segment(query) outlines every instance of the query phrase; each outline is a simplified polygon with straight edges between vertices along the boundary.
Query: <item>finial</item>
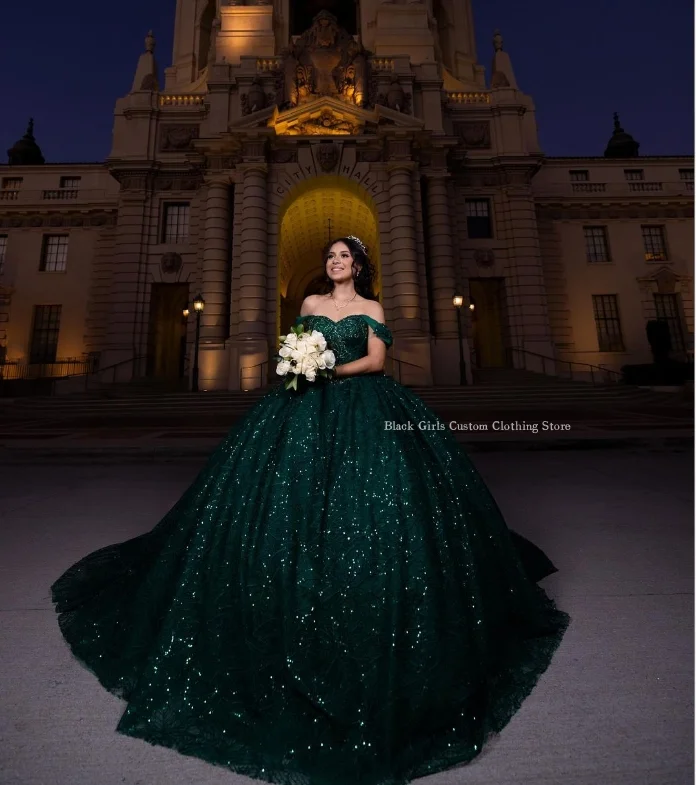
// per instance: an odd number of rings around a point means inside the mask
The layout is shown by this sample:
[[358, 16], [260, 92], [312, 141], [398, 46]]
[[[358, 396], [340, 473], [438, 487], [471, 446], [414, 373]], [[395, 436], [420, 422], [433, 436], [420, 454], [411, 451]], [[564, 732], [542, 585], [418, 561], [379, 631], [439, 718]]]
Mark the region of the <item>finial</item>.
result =
[[145, 41], [145, 48], [146, 52], [150, 53], [154, 53], [155, 47], [155, 40], [152, 29], [147, 34]]
[[626, 133], [622, 126], [621, 126], [618, 113], [613, 112], [614, 128], [612, 136], [604, 152], [604, 157], [621, 158], [639, 157], [639, 145], [630, 134]]
[[494, 51], [503, 51], [503, 39], [499, 29], [496, 29], [494, 32], [493, 41]]
[[8, 151], [8, 165], [37, 165], [44, 164], [45, 160], [37, 143], [34, 137], [34, 120], [32, 116], [28, 122], [27, 129], [23, 137], [14, 144]]

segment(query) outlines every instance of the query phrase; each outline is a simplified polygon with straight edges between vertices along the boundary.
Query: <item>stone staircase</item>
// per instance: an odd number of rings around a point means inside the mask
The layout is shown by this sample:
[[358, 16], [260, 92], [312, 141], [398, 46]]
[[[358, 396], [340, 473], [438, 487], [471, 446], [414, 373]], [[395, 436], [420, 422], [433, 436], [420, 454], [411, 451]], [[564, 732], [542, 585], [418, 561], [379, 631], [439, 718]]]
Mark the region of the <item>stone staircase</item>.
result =
[[[421, 387], [417, 386], [410, 388], [438, 413], [535, 410], [539, 412], [580, 409], [633, 410], [644, 408], [676, 412], [679, 417], [688, 417], [693, 401], [678, 393], [657, 392], [620, 384], [595, 385], [513, 369], [491, 369], [477, 375], [478, 383], [466, 386]], [[36, 420], [71, 421], [86, 419], [93, 422], [134, 418], [141, 422], [193, 422], [200, 418], [213, 422], [218, 414], [224, 421], [244, 414], [270, 387], [247, 391], [211, 391], [195, 393], [168, 388], [164, 385], [141, 380], [137, 382], [110, 385], [94, 391], [57, 396], [31, 397], [0, 401], [0, 422]]]

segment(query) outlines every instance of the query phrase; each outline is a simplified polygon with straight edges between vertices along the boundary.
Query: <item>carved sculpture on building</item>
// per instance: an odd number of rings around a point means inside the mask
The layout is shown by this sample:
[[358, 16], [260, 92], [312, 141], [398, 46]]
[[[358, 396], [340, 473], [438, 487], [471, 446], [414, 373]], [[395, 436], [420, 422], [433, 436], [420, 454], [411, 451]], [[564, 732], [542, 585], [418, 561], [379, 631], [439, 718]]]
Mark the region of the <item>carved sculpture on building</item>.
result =
[[332, 142], [328, 142], [319, 144], [317, 150], [317, 159], [321, 169], [325, 172], [328, 173], [334, 170], [338, 162], [340, 155], [340, 151], [337, 145]]
[[282, 107], [298, 106], [322, 96], [330, 96], [360, 107], [364, 106], [366, 98], [367, 74], [367, 59], [363, 49], [346, 30], [340, 27], [335, 16], [324, 10], [315, 16], [312, 26], [289, 48], [284, 51], [284, 61], [278, 86], [279, 90], [278, 102]]
[[491, 140], [490, 123], [483, 121], [468, 121], [464, 122], [454, 122], [454, 133], [462, 140], [463, 146], [467, 149], [489, 149], [491, 146]]
[[248, 91], [241, 96], [242, 110], [244, 115], [263, 109], [266, 105], [268, 98], [264, 91], [261, 81], [258, 77], [254, 77], [251, 85]]
[[175, 252], [168, 252], [163, 254], [160, 261], [160, 269], [163, 274], [175, 274], [180, 271], [183, 263], [181, 255]]
[[407, 114], [412, 114], [412, 95], [410, 91], [405, 90], [398, 75], [392, 74], [389, 85], [381, 85], [377, 74], [373, 74], [370, 83], [369, 90], [368, 105], [373, 106], [380, 105], [385, 106], [395, 111]]
[[329, 109], [324, 109], [316, 112], [310, 112], [295, 120], [282, 129], [281, 134], [286, 135], [359, 135], [363, 129], [351, 116], [343, 116]]
[[199, 129], [198, 125], [188, 124], [162, 124], [160, 128], [159, 139], [159, 150], [162, 152], [177, 152], [190, 149], [192, 145], [193, 140], [198, 139], [199, 133]]

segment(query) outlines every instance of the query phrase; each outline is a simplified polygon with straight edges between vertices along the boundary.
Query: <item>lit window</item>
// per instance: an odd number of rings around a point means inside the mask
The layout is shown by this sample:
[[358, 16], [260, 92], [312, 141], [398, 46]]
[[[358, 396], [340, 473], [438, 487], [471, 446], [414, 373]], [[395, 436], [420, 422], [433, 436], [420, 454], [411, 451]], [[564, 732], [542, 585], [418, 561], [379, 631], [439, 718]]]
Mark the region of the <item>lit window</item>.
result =
[[40, 267], [41, 271], [53, 272], [66, 270], [67, 255], [68, 247], [68, 235], [48, 235], [44, 237]]
[[641, 226], [642, 232], [646, 261], [667, 261], [667, 252], [665, 238], [664, 226]]
[[681, 318], [678, 300], [678, 295], [675, 293], [654, 293], [654, 299], [657, 319], [665, 321], [668, 323], [672, 349], [680, 352], [685, 350], [683, 323]]
[[2, 179], [2, 190], [18, 190], [22, 187], [23, 178], [12, 178], [8, 177]]
[[608, 243], [607, 226], [583, 226], [585, 240], [586, 256], [588, 262], [606, 262], [610, 261], [610, 257]]
[[67, 176], [60, 178], [60, 188], [63, 189], [75, 190], [79, 189], [81, 181], [81, 177]]
[[625, 179], [628, 181], [640, 181], [644, 180], [644, 170], [640, 169], [625, 169], [624, 171]]
[[62, 305], [35, 305], [30, 348], [29, 363], [51, 363], [56, 361], [58, 339]]
[[624, 347], [618, 310], [618, 299], [616, 294], [606, 294], [604, 295], [592, 295], [593, 309], [598, 341], [599, 351], [607, 352], [624, 351]]
[[184, 203], [176, 204], [170, 203], [164, 205], [164, 216], [162, 238], [163, 243], [175, 244], [184, 242], [188, 239], [189, 231], [189, 225], [190, 207], [188, 203]]
[[479, 199], [465, 199], [465, 210], [467, 225], [467, 234], [469, 239], [486, 238], [493, 238], [490, 210], [490, 200], [485, 198]]

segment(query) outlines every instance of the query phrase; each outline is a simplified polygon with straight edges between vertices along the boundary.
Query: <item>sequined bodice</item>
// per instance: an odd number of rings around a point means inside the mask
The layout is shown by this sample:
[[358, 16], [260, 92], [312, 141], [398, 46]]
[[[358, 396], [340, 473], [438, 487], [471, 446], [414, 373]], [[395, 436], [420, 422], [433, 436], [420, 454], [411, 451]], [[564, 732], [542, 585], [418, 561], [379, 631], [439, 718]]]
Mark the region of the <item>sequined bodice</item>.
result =
[[389, 347], [393, 339], [390, 331], [384, 324], [364, 314], [351, 314], [337, 321], [323, 315], [315, 315], [297, 316], [294, 325], [303, 324], [307, 330], [316, 329], [323, 334], [330, 348], [334, 351], [336, 358], [336, 364], [348, 363], [365, 356], [367, 352], [368, 332], [368, 327], [372, 328], [376, 335]]

